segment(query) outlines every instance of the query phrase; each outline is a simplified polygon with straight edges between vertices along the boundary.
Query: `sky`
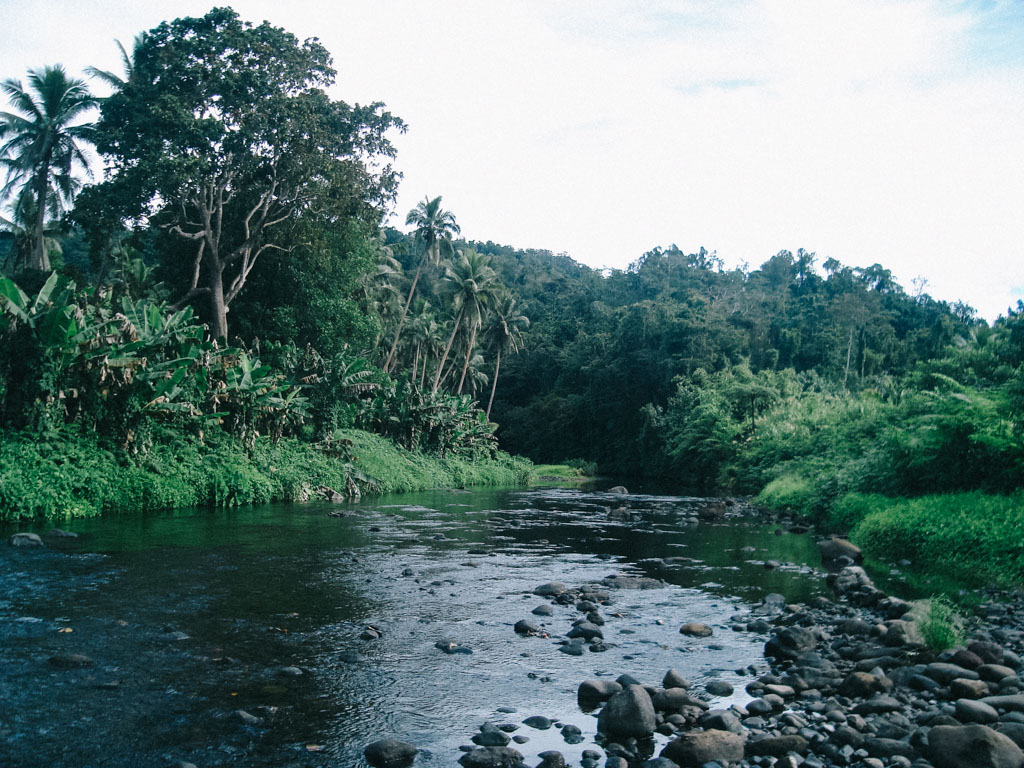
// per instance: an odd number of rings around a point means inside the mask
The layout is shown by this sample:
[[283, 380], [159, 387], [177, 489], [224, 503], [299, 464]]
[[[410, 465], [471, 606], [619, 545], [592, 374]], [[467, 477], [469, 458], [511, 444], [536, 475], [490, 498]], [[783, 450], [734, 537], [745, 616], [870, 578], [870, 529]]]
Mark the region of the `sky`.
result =
[[[391, 223], [403, 229], [405, 213], [426, 197], [441, 196], [467, 238], [565, 253], [590, 266], [623, 268], [659, 244], [716, 251], [728, 267], [757, 267], [779, 250], [801, 248], [854, 267], [882, 263], [912, 293], [918, 277], [933, 298], [968, 303], [990, 321], [1024, 297], [1024, 3], [1017, 0], [524, 0], [338, 0], [334, 2], [241, 0], [231, 4], [247, 21], [267, 20], [303, 38], [317, 36], [332, 54], [339, 77], [331, 95], [352, 103], [384, 102], [409, 128], [394, 138], [403, 179]], [[194, 0], [0, 0], [0, 77], [22, 77], [27, 69], [60, 62], [77, 75], [88, 65], [120, 71], [115, 38], [129, 47], [135, 34], [174, 17], [204, 14], [212, 5]]]

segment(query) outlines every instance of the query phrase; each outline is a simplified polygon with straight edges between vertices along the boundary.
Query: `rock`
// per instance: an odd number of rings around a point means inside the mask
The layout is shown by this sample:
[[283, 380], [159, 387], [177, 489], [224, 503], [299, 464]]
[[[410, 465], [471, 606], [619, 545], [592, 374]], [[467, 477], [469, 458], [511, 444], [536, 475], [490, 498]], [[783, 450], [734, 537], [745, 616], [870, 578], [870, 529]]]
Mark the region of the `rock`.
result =
[[251, 714], [244, 710], [239, 709], [234, 711], [232, 715], [246, 725], [258, 725], [262, 723], [262, 719]]
[[707, 763], [716, 762], [722, 765], [737, 762], [744, 757], [744, 745], [742, 736], [728, 731], [706, 730], [707, 731], [685, 733], [667, 744], [659, 755], [671, 760], [682, 768], [699, 768]]
[[532, 728], [540, 730], [549, 730], [552, 726], [552, 722], [549, 718], [542, 716], [537, 715], [526, 718], [523, 722], [524, 724]]
[[991, 706], [983, 702], [965, 698], [955, 701], [955, 711], [956, 719], [963, 723], [968, 723], [989, 724], [997, 722], [999, 718], [998, 712]]
[[942, 684], [947, 685], [956, 679], [971, 680], [979, 680], [978, 673], [953, 664], [941, 662], [934, 662], [926, 666], [923, 673]]
[[44, 547], [45, 545], [41, 538], [37, 534], [31, 533], [15, 533], [9, 539], [9, 545], [15, 547], [33, 548], [34, 547]]
[[435, 647], [446, 654], [451, 655], [463, 654], [468, 655], [473, 653], [472, 649], [466, 646], [461, 645], [453, 641], [445, 639], [435, 643]]
[[901, 711], [904, 707], [899, 701], [890, 696], [882, 695], [876, 695], [876, 696], [855, 706], [852, 711], [856, 714], [860, 715], [879, 714]]
[[978, 699], [988, 695], [989, 691], [988, 684], [983, 681], [957, 678], [951, 681], [949, 685], [950, 693], [954, 698], [973, 699]]
[[859, 562], [863, 560], [863, 556], [860, 548], [845, 539], [833, 537], [818, 542], [817, 546], [824, 562], [839, 560], [842, 557], [848, 557], [851, 562]]
[[802, 653], [813, 651], [817, 644], [817, 639], [813, 632], [803, 628], [794, 626], [778, 628], [775, 633], [765, 645], [765, 656], [781, 659], [794, 659]]
[[707, 637], [712, 636], [713, 630], [709, 625], [697, 622], [688, 622], [681, 626], [679, 632], [684, 635], [696, 637]]
[[542, 761], [536, 768], [566, 768], [566, 764], [564, 756], [558, 751], [549, 750], [538, 754]]
[[620, 495], [628, 495], [628, 491], [625, 487], [620, 485], [621, 486], [615, 486], [606, 491], [611, 494]]
[[833, 586], [836, 592], [842, 595], [861, 591], [861, 587], [875, 587], [872, 581], [867, 575], [863, 568], [856, 566], [847, 566], [840, 570], [836, 576]]
[[1008, 737], [983, 725], [948, 726], [944, 725], [934, 727], [929, 731], [926, 755], [936, 768], [1020, 768], [1024, 763], [1024, 752]]
[[734, 692], [733, 686], [726, 682], [718, 680], [711, 680], [705, 686], [705, 690], [711, 695], [720, 697], [731, 696]]
[[89, 667], [93, 665], [93, 660], [87, 656], [79, 654], [59, 654], [49, 658], [48, 661], [52, 666], [65, 669]]
[[1008, 737], [1024, 750], [1024, 724], [1007, 722], [1000, 723], [993, 728], [999, 732]]
[[1008, 677], [1012, 677], [1016, 674], [1010, 667], [999, 664], [982, 664], [974, 670], [978, 673], [981, 679], [990, 682], [998, 682]]
[[887, 686], [882, 682], [884, 678], [879, 678], [872, 674], [865, 672], [852, 672], [843, 680], [838, 689], [841, 695], [852, 698], [863, 698], [879, 692], [888, 692], [893, 687], [890, 680]]
[[646, 738], [653, 734], [656, 726], [655, 710], [650, 696], [644, 687], [639, 685], [629, 685], [622, 691], [613, 695], [604, 706], [598, 720], [598, 731], [619, 736]]
[[405, 742], [393, 739], [384, 739], [372, 743], [364, 749], [364, 755], [368, 763], [375, 768], [403, 768], [411, 766], [418, 751], [416, 747]]
[[516, 768], [523, 762], [523, 756], [516, 750], [509, 747], [477, 747], [463, 755], [458, 761], [465, 768]]
[[359, 639], [364, 640], [374, 640], [382, 638], [384, 634], [383, 630], [374, 625], [367, 625], [359, 636]]
[[706, 710], [710, 708], [707, 703], [689, 694], [685, 689], [677, 688], [658, 690], [651, 699], [656, 711], [677, 712], [687, 707], [695, 707], [702, 710]]
[[745, 755], [749, 757], [754, 756], [762, 756], [781, 757], [790, 752], [803, 753], [807, 751], [809, 744], [805, 738], [795, 734], [766, 738], [748, 742], [745, 748]]
[[511, 738], [498, 728], [492, 726], [474, 735], [471, 739], [475, 744], [485, 747], [502, 747], [508, 745]]
[[57, 538], [78, 538], [78, 534], [73, 532], [66, 531], [58, 528], [54, 528], [47, 532], [46, 536]]
[[532, 610], [532, 614], [539, 616], [553, 616], [553, 608], [549, 605], [543, 604], [536, 607]]
[[742, 734], [744, 730], [742, 723], [736, 715], [727, 710], [712, 710], [703, 716], [700, 720], [700, 725], [706, 730], [718, 730], [729, 731]]
[[1004, 651], [1003, 647], [994, 642], [982, 641], [973, 641], [967, 647], [968, 650], [980, 658], [984, 663], [993, 664], [1004, 664]]
[[663, 757], [659, 757], [648, 760], [641, 764], [641, 768], [680, 768], [675, 762]]
[[985, 663], [978, 655], [967, 649], [958, 649], [949, 660], [952, 663], [967, 669], [974, 670], [981, 666]]
[[617, 682], [609, 680], [593, 679], [582, 681], [578, 689], [578, 700], [582, 703], [595, 703], [605, 701], [623, 690], [623, 686]]
[[567, 586], [563, 583], [554, 581], [540, 585], [534, 589], [534, 594], [538, 596], [545, 596], [556, 597], [567, 591]]
[[981, 701], [997, 709], [1002, 709], [1015, 712], [1024, 712], [1024, 694], [1015, 694], [1013, 695], [1001, 695], [984, 697]]
[[572, 638], [582, 638], [588, 641], [595, 639], [603, 639], [603, 632], [599, 627], [588, 621], [584, 621], [577, 624], [567, 633], [567, 637]]
[[516, 622], [514, 626], [514, 630], [517, 634], [526, 635], [536, 635], [540, 633], [541, 629], [538, 625], [531, 621], [523, 619]]
[[691, 683], [674, 668], [670, 668], [664, 677], [662, 682], [662, 686], [667, 689], [672, 688], [677, 688], [688, 689]]

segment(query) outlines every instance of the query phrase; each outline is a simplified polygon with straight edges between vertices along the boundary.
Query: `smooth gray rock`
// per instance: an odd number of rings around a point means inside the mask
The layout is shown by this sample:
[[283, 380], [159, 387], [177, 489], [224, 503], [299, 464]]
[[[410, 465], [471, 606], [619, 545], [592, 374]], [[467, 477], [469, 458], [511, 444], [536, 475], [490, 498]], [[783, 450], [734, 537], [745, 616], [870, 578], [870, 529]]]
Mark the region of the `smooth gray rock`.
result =
[[991, 706], [980, 701], [965, 698], [955, 701], [955, 715], [957, 720], [964, 723], [992, 724], [998, 721], [999, 717], [998, 712]]
[[744, 743], [741, 735], [727, 731], [707, 730], [705, 731], [685, 733], [665, 746], [660, 755], [675, 762], [682, 768], [698, 768], [706, 763], [715, 761], [723, 765], [736, 762], [744, 757]]
[[515, 768], [523, 762], [523, 756], [518, 751], [509, 747], [478, 747], [464, 754], [458, 761], [465, 768]]
[[534, 589], [534, 594], [538, 596], [548, 596], [555, 597], [567, 591], [567, 586], [563, 583], [554, 581], [540, 585]]
[[578, 689], [578, 699], [582, 702], [596, 702], [605, 701], [623, 690], [623, 686], [617, 682], [609, 680], [595, 679], [589, 679], [582, 682]]
[[610, 698], [598, 717], [598, 731], [619, 736], [644, 738], [653, 734], [656, 726], [656, 715], [650, 696], [645, 688], [639, 685], [630, 685]]
[[708, 637], [713, 635], [713, 628], [707, 625], [699, 622], [687, 622], [681, 626], [679, 632], [684, 635], [695, 637]]
[[817, 546], [824, 561], [834, 561], [846, 556], [853, 562], [859, 562], [864, 559], [860, 548], [845, 539], [833, 537], [818, 542]]
[[936, 726], [929, 731], [926, 755], [936, 768], [1020, 768], [1024, 763], [1024, 752], [1008, 737], [983, 725], [968, 725], [964, 726]]
[[418, 751], [416, 747], [403, 741], [392, 739], [384, 739], [372, 743], [364, 749], [364, 755], [368, 763], [375, 768], [403, 768], [411, 766]]

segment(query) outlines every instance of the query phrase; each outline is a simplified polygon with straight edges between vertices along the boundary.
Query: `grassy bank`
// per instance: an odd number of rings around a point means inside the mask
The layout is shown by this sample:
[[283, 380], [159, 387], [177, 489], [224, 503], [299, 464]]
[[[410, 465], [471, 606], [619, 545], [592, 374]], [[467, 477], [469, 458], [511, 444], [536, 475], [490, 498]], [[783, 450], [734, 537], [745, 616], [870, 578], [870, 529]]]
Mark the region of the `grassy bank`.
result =
[[351, 429], [338, 435], [351, 441], [348, 457], [329, 455], [301, 441], [286, 438], [275, 444], [260, 439], [251, 451], [218, 433], [203, 440], [175, 433], [164, 434], [144, 457], [130, 458], [104, 449], [92, 438], [61, 436], [46, 438], [16, 434], [0, 436], [0, 520], [52, 519], [191, 506], [228, 506], [286, 500], [304, 501], [315, 496], [317, 487], [326, 486], [344, 493], [349, 477], [366, 491], [386, 493], [443, 487], [526, 484], [532, 465], [527, 461], [499, 452], [494, 459], [469, 460], [456, 457], [442, 457], [407, 451], [376, 435]]
[[990, 586], [1013, 587], [1024, 582], [1024, 490], [1007, 495], [989, 494], [977, 491], [899, 498], [875, 494], [847, 493], [822, 508], [812, 485], [788, 474], [770, 483], [755, 500], [760, 504], [773, 509], [797, 512], [814, 518], [834, 530], [845, 532], [870, 558], [885, 563], [909, 560], [916, 574], [939, 576], [943, 581], [968, 586]]

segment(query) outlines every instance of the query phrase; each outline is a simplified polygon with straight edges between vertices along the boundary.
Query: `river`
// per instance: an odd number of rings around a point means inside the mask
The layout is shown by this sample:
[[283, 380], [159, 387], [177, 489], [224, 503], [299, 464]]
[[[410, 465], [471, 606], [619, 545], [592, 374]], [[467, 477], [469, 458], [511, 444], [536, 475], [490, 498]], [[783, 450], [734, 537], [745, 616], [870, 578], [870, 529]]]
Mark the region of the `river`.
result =
[[[417, 766], [452, 766], [482, 722], [511, 723], [529, 740], [517, 747], [532, 766], [544, 750], [557, 749], [576, 765], [584, 749], [594, 749], [595, 717], [577, 706], [576, 689], [583, 679], [627, 673], [656, 685], [670, 667], [681, 671], [699, 692], [708, 680], [720, 679], [736, 687], [733, 696], [713, 699], [715, 707], [748, 700], [743, 688], [752, 672], [766, 669], [762, 655], [765, 634], [733, 631], [731, 617], [748, 614], [769, 593], [780, 593], [793, 603], [827, 593], [814, 541], [751, 517], [687, 524], [707, 501], [673, 496], [624, 496], [557, 488], [509, 490], [441, 491], [375, 498], [352, 504], [273, 505], [227, 510], [188, 510], [139, 516], [76, 520], [66, 524], [79, 538], [45, 538], [47, 549], [0, 548], [0, 765], [18, 768], [41, 766], [160, 766], [182, 761], [209, 766], [359, 766], [365, 744], [389, 736], [418, 745]], [[602, 607], [606, 651], [575, 656], [559, 652], [557, 643], [580, 615], [573, 606], [554, 605], [552, 617], [534, 616], [531, 609], [552, 601], [531, 594], [543, 582], [590, 583], [617, 573], [665, 580], [661, 589], [609, 589], [613, 604]], [[584, 742], [568, 744], [557, 729], [539, 731], [520, 723], [535, 714], [580, 727]], [[522, 618], [540, 623], [550, 638], [518, 636], [512, 626]], [[691, 620], [713, 626], [712, 638], [683, 637], [678, 628]], [[91, 665], [64, 669], [50, 660], [75, 654], [87, 656]], [[443, 639], [473, 651], [446, 655], [434, 646]], [[359, 639], [369, 624], [382, 630], [379, 639]], [[781, 568], [765, 569], [765, 560], [781, 561]], [[608, 513], [625, 506], [629, 515]]]

